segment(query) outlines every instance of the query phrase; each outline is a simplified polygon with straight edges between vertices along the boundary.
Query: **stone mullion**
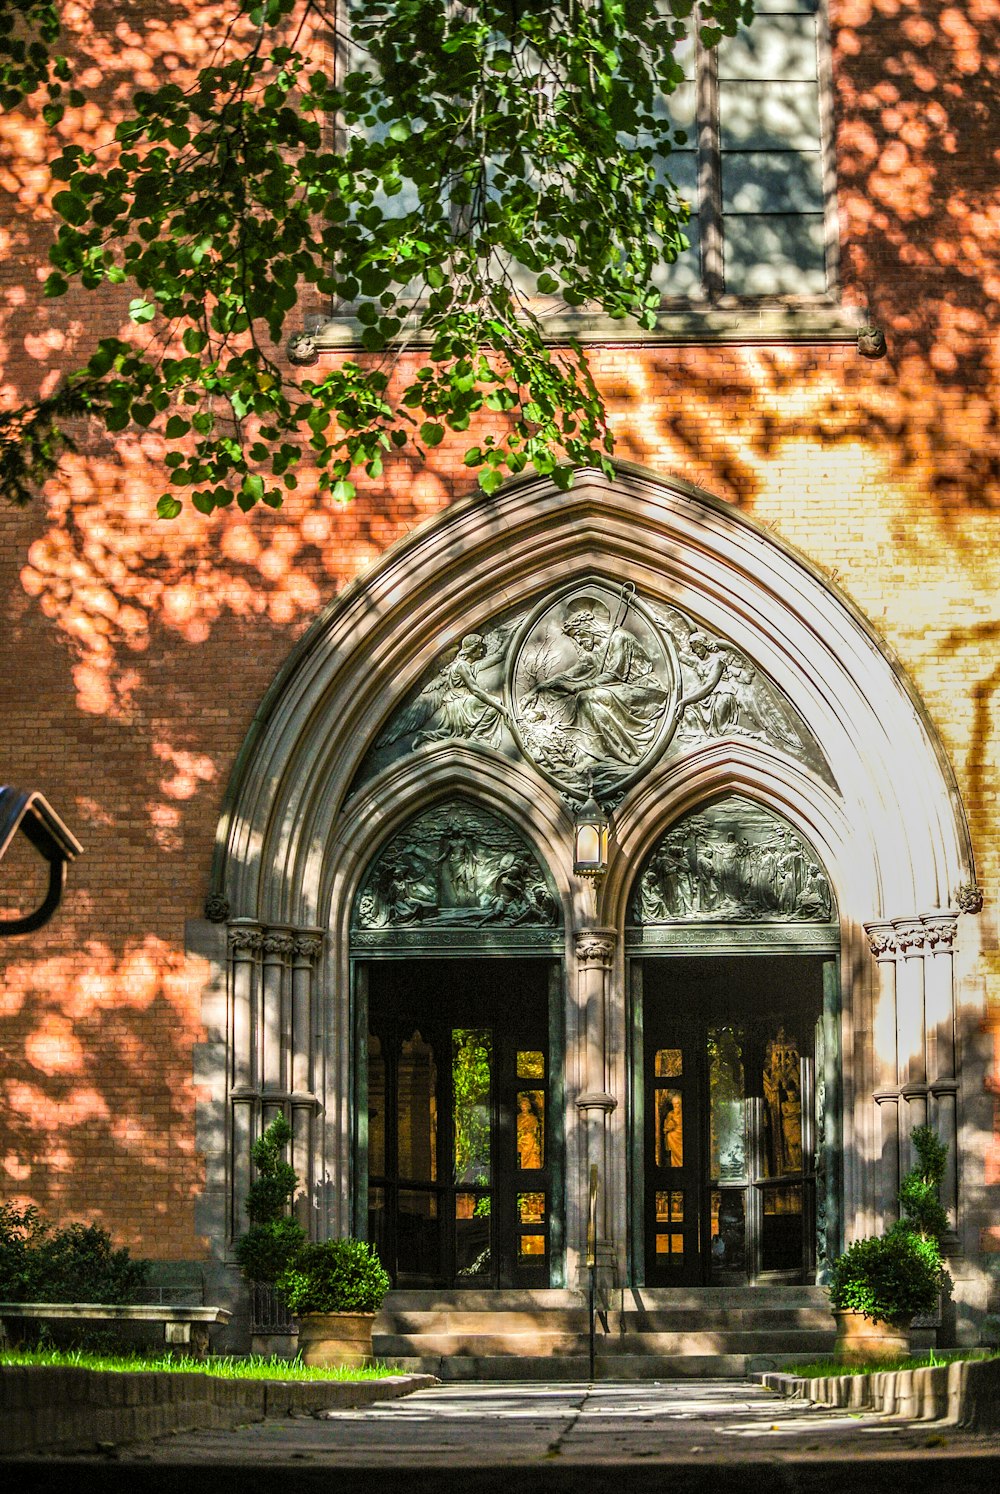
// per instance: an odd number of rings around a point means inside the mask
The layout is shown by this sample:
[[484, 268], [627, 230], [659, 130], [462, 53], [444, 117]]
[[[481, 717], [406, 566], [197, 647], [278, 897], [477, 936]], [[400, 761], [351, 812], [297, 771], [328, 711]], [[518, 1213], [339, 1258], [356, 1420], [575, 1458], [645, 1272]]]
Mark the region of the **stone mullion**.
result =
[[[614, 1264], [615, 1251], [611, 1228], [609, 1117], [618, 1102], [609, 1091], [608, 1019], [611, 980], [617, 935], [613, 930], [603, 929], [578, 933], [576, 944], [579, 1000], [579, 1009], [583, 1017], [583, 1086], [575, 1101], [582, 1118], [585, 1139], [583, 1197], [588, 1197], [591, 1165], [598, 1167], [599, 1189], [597, 1207], [597, 1254], [599, 1264]], [[581, 1263], [586, 1262], [586, 1241], [581, 1241]], [[584, 1213], [584, 1230], [588, 1218]]]
[[320, 1107], [314, 1091], [312, 1037], [315, 967], [322, 948], [322, 937], [315, 931], [295, 933], [291, 977], [290, 1034], [291, 1122], [292, 1130], [292, 1164], [300, 1180], [300, 1190], [295, 1203], [296, 1215], [303, 1227], [309, 1229], [316, 1179], [314, 1121]]
[[901, 1171], [906, 1172], [914, 1163], [914, 1153], [909, 1139], [913, 1128], [928, 1122], [928, 1102], [924, 973], [925, 969], [926, 930], [921, 918], [893, 919], [896, 943], [902, 958], [897, 961], [897, 1042], [901, 1099], [905, 1101], [905, 1119], [901, 1114]]
[[948, 1211], [953, 1228], [957, 1229], [958, 1210], [957, 1121], [957, 1064], [956, 1023], [952, 950], [957, 929], [957, 915], [944, 913], [925, 916], [928, 950], [925, 979], [930, 1120], [941, 1140], [948, 1148], [945, 1175], [942, 1188], [942, 1202]]
[[262, 1115], [262, 1127], [266, 1127], [279, 1114], [284, 1114], [288, 1085], [289, 1056], [285, 1039], [286, 1018], [285, 1013], [290, 1003], [287, 990], [289, 962], [294, 948], [294, 937], [288, 930], [270, 929], [264, 933], [262, 971], [262, 1017], [260, 1028]]
[[256, 1042], [259, 977], [259, 960], [263, 939], [263, 929], [252, 920], [233, 920], [228, 931], [230, 962], [230, 1021], [232, 1040], [232, 1067], [230, 1075], [231, 1128], [230, 1149], [229, 1233], [232, 1238], [241, 1233], [245, 1223], [245, 1204], [251, 1177], [251, 1147], [253, 1139], [255, 1114], [259, 1093], [259, 1073], [256, 1060]]
[[872, 922], [864, 925], [877, 963], [877, 977], [873, 1021], [874, 1076], [875, 1084], [873, 1097], [877, 1109], [879, 1164], [879, 1198], [876, 1206], [884, 1227], [892, 1223], [898, 1215], [897, 1196], [900, 1178], [900, 1096], [897, 1039], [897, 1019], [896, 960], [898, 949], [892, 924], [884, 922]]

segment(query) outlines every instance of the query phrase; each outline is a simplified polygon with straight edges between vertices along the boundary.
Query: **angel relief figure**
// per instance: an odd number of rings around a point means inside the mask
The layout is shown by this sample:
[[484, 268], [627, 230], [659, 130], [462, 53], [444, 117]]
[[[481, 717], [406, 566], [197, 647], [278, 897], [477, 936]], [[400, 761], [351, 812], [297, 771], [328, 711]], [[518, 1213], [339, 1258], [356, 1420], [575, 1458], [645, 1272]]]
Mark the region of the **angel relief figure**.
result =
[[484, 686], [483, 679], [504, 661], [510, 630], [498, 630], [486, 637], [476, 632], [463, 636], [457, 651], [423, 689], [412, 703], [400, 712], [380, 741], [381, 748], [410, 737], [412, 748], [431, 742], [459, 739], [479, 741], [498, 749], [502, 747], [508, 719], [504, 703]]
[[693, 678], [693, 685], [681, 702], [682, 734], [696, 734], [716, 737], [733, 734], [768, 742], [798, 753], [803, 745], [787, 711], [753, 665], [738, 650], [693, 629], [686, 642], [678, 645], [679, 660]]

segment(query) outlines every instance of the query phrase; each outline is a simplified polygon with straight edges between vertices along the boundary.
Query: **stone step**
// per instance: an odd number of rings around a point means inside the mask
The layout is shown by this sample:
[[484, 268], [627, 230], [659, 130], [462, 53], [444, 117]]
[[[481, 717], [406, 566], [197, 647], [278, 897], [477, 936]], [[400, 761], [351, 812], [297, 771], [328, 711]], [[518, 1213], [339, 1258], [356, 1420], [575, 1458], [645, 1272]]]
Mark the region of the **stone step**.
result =
[[[584, 1353], [535, 1358], [506, 1355], [460, 1355], [395, 1357], [393, 1362], [402, 1371], [434, 1374], [444, 1381], [539, 1381], [565, 1383], [587, 1383], [589, 1379], [589, 1356]], [[611, 1382], [631, 1382], [685, 1378], [742, 1378], [754, 1372], [792, 1367], [802, 1362], [802, 1354], [776, 1353], [766, 1355], [713, 1353], [657, 1356], [633, 1355], [597, 1356], [595, 1366], [596, 1379]]]
[[[598, 1335], [598, 1353], [609, 1359], [631, 1356], [654, 1357], [708, 1354], [768, 1354], [776, 1352], [798, 1353], [799, 1357], [820, 1355], [833, 1349], [834, 1331], [770, 1331], [713, 1333], [691, 1330], [677, 1333]], [[546, 1357], [587, 1352], [588, 1335], [532, 1331], [520, 1333], [483, 1332], [477, 1333], [435, 1332], [401, 1335], [376, 1331], [373, 1335], [373, 1351], [378, 1358], [391, 1359], [409, 1355], [452, 1355]]]
[[[761, 1306], [741, 1308], [702, 1307], [686, 1309], [610, 1312], [605, 1315], [612, 1335], [697, 1330], [727, 1332], [799, 1330], [833, 1331], [834, 1321], [829, 1307], [802, 1307], [786, 1308]], [[589, 1331], [588, 1310], [582, 1307], [545, 1310], [499, 1311], [448, 1309], [417, 1311], [382, 1310], [375, 1330], [398, 1335], [433, 1332], [472, 1332], [521, 1333], [533, 1331], [569, 1333]]]

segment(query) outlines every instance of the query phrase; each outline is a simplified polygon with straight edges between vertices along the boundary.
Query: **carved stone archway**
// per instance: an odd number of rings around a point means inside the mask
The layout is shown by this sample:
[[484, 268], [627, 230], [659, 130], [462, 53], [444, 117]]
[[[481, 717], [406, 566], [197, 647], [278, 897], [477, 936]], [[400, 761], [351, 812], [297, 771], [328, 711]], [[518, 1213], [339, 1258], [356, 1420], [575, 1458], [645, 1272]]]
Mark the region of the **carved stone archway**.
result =
[[[571, 1267], [584, 1236], [586, 1165], [599, 1154], [608, 1182], [606, 1234], [619, 1259], [626, 1220], [624, 1095], [623, 929], [634, 870], [673, 817], [722, 791], [741, 792], [780, 813], [816, 847], [830, 876], [840, 911], [845, 1112], [844, 1218], [849, 1236], [873, 1228], [881, 1216], [885, 1182], [878, 1169], [905, 1132], [882, 1126], [893, 1104], [916, 1116], [920, 1098], [961, 1094], [976, 1078], [945, 1071], [955, 1056], [935, 1037], [935, 1073], [900, 1059], [901, 1041], [927, 1051], [925, 1032], [959, 1020], [979, 994], [962, 974], [974, 952], [974, 932], [953, 941], [960, 888], [975, 881], [967, 828], [947, 759], [912, 687], [863, 618], [813, 567], [731, 507], [682, 483], [629, 470], [612, 481], [584, 472], [567, 495], [536, 479], [454, 506], [399, 544], [328, 609], [296, 647], [258, 713], [227, 795], [211, 891], [234, 929], [230, 1008], [230, 1053], [218, 1052], [219, 1072], [237, 1075], [219, 1104], [228, 1117], [242, 1104], [248, 1117], [297, 1094], [291, 1072], [309, 1081], [298, 1102], [316, 1118], [307, 1141], [315, 1228], [322, 1234], [350, 1229], [350, 1013], [347, 971], [350, 909], [373, 846], [425, 805], [459, 791], [504, 811], [536, 849], [561, 898], [567, 978], [567, 1083], [574, 1126], [567, 1125], [567, 1219]], [[502, 698], [483, 688], [479, 710], [503, 708], [516, 719], [511, 749], [485, 715], [464, 735], [440, 716], [404, 739], [404, 751], [382, 750], [400, 716], [464, 660], [473, 679], [497, 629], [509, 628], [518, 649], [608, 610], [626, 586], [655, 636], [630, 623], [648, 693], [628, 698], [632, 718], [645, 724], [635, 769], [616, 773], [612, 862], [598, 897], [573, 872], [573, 801], [582, 773], [545, 768], [522, 707], [530, 688], [509, 671]], [[771, 735], [723, 711], [701, 737], [663, 730], [650, 693], [656, 686], [680, 723], [706, 672], [693, 632], [757, 676], [760, 702], [784, 702], [786, 731]], [[298, 1058], [295, 1021], [272, 1085], [254, 1055], [239, 1057], [241, 1022], [267, 1032], [267, 988], [299, 1001], [308, 1053]], [[254, 933], [292, 938], [287, 974], [248, 974]], [[892, 926], [892, 981], [870, 955], [866, 925]], [[308, 982], [295, 983], [296, 938], [323, 940]], [[241, 1174], [245, 1130], [235, 1128], [227, 1187]], [[618, 730], [589, 717], [589, 749]], [[904, 924], [932, 931], [921, 945], [898, 934]]]

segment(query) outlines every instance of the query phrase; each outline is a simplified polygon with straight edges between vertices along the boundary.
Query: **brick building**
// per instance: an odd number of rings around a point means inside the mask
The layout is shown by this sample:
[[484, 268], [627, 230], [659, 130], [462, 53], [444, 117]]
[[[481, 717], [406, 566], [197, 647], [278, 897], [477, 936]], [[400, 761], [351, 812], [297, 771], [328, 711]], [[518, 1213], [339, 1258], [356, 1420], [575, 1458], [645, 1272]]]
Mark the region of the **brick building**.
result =
[[[997, 879], [998, 305], [997, 6], [912, 0], [768, 0], [751, 33], [689, 63], [693, 150], [676, 166], [700, 204], [691, 254], [665, 277], [662, 317], [654, 334], [578, 320], [612, 409], [623, 470], [613, 483], [586, 472], [567, 496], [537, 478], [478, 496], [454, 441], [421, 468], [399, 461], [342, 509], [301, 488], [280, 511], [154, 520], [163, 446], [141, 431], [82, 443], [32, 509], [2, 514], [4, 779], [44, 791], [86, 847], [55, 922], [3, 949], [0, 1190], [67, 1218], [96, 1218], [170, 1274], [199, 1265], [214, 1296], [239, 1292], [230, 1243], [242, 1228], [251, 1139], [278, 1109], [292, 1121], [303, 1218], [317, 1236], [349, 1231], [376, 1239], [400, 1287], [574, 1292], [581, 1278], [591, 1166], [599, 1167], [599, 1255], [608, 1290], [809, 1285], [839, 1247], [888, 1221], [912, 1126], [929, 1119], [948, 1141], [953, 1292], [940, 1339], [973, 1343], [996, 1300], [999, 1168]], [[3, 121], [3, 399], [19, 404], [71, 366], [99, 314], [81, 292], [48, 304], [39, 292], [52, 223], [46, 128], [30, 116]], [[73, 12], [84, 77], [112, 113], [132, 88], [199, 58], [208, 8], [188, 3]], [[580, 819], [591, 792], [611, 818], [605, 873], [578, 872]], [[357, 329], [312, 303], [304, 308], [319, 360], [337, 359]], [[18, 852], [4, 864], [6, 905], [30, 898], [35, 866]], [[103, 125], [85, 108], [59, 127], [89, 142]], [[109, 299], [98, 310], [113, 331], [123, 314]]]

